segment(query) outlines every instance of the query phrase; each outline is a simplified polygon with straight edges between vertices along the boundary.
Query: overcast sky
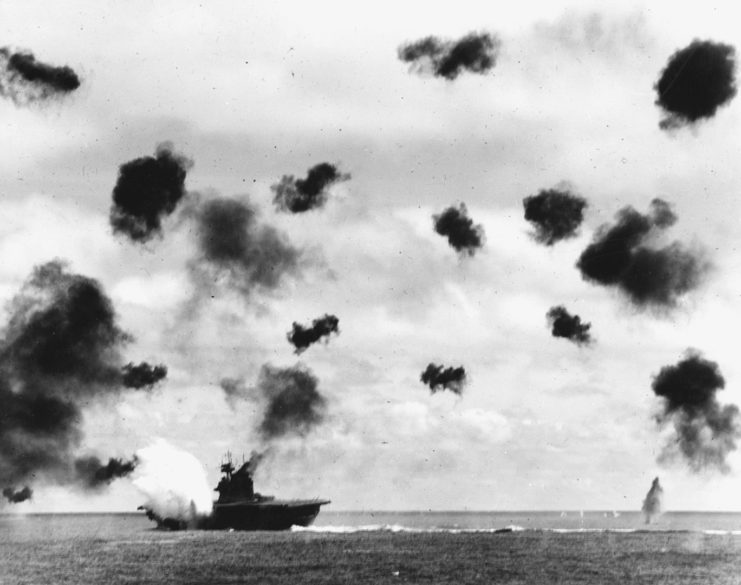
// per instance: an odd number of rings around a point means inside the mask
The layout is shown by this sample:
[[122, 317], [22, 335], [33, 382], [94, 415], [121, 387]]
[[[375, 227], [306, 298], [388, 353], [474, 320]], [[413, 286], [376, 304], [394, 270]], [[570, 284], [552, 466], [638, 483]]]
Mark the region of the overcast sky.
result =
[[[669, 509], [741, 509], [741, 455], [730, 454], [731, 472], [693, 472], [681, 461], [657, 464], [668, 433], [656, 426], [652, 377], [693, 347], [718, 365], [727, 383], [719, 401], [741, 405], [741, 361], [738, 356], [741, 315], [740, 187], [741, 117], [737, 101], [692, 128], [663, 132], [653, 87], [672, 53], [698, 37], [741, 46], [737, 12], [703, 2], [686, 9], [675, 3], [593, 3], [207, 2], [48, 3], [23, 0], [0, 3], [0, 44], [32, 50], [40, 61], [72, 67], [83, 79], [79, 91], [47, 105], [24, 107], [0, 100], [0, 124], [5, 144], [0, 154], [0, 299], [7, 304], [37, 264], [61, 257], [73, 271], [99, 280], [114, 303], [121, 325], [137, 339], [126, 348], [129, 359], [167, 364], [169, 377], [151, 392], [135, 392], [86, 408], [79, 452], [126, 457], [160, 437], [201, 459], [215, 487], [221, 454], [261, 448], [255, 401], [228, 402], [218, 383], [227, 376], [254, 387], [263, 363], [283, 368], [300, 361], [314, 372], [327, 402], [326, 419], [304, 437], [282, 439], [256, 476], [257, 490], [287, 497], [320, 496], [332, 499], [332, 509], [638, 509], [654, 475], [661, 476]], [[274, 290], [256, 290], [246, 296], [218, 282], [197, 302], [192, 266], [196, 246], [192, 225], [177, 212], [164, 221], [163, 236], [141, 246], [111, 232], [108, 216], [120, 164], [152, 153], [163, 140], [194, 162], [185, 187], [202, 198], [245, 196], [302, 254], [301, 271]], [[574, 263], [600, 227], [628, 204], [644, 214], [657, 196], [671, 204], [678, 219], [666, 236], [703, 249], [714, 269], [671, 311], [636, 310], [617, 290], [584, 281]], [[453, 81], [416, 74], [397, 58], [398, 45], [430, 35], [454, 39], [471, 31], [489, 31], [502, 41], [497, 63], [487, 75], [464, 73]], [[522, 198], [564, 183], [589, 202], [578, 237], [548, 247], [536, 242], [523, 215]], [[331, 187], [325, 208], [294, 215], [277, 212], [270, 187], [284, 175], [302, 176], [319, 162], [330, 162], [352, 177]], [[24, 510], [134, 510], [143, 497], [126, 478], [94, 497], [69, 488], [40, 486]], [[461, 202], [487, 235], [483, 249], [461, 258], [433, 228], [432, 215]], [[305, 324], [328, 312], [339, 317], [340, 334], [296, 356], [285, 336], [294, 321]], [[581, 346], [551, 336], [545, 313], [560, 304], [592, 324], [593, 345]], [[418, 378], [429, 362], [465, 367], [469, 380], [461, 395], [431, 392]]]

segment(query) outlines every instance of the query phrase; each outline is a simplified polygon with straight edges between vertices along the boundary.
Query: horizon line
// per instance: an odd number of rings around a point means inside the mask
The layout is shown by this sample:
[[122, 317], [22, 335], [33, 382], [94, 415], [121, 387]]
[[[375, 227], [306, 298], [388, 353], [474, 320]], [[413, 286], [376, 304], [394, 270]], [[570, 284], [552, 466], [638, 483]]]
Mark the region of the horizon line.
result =
[[[508, 510], [480, 509], [442, 510], [421, 509], [389, 510], [370, 509], [366, 510], [352, 509], [343, 510], [323, 510], [321, 514], [457, 514], [546, 514], [550, 513], [561, 514], [565, 513], [578, 515], [599, 513], [608, 514], [616, 513], [621, 514], [645, 514], [639, 509], [554, 509]], [[84, 515], [145, 515], [145, 512], [139, 510], [85, 511], [22, 511], [0, 510], [0, 516]], [[741, 514], [741, 510], [692, 510], [679, 509], [664, 511], [657, 515], [674, 514]]]

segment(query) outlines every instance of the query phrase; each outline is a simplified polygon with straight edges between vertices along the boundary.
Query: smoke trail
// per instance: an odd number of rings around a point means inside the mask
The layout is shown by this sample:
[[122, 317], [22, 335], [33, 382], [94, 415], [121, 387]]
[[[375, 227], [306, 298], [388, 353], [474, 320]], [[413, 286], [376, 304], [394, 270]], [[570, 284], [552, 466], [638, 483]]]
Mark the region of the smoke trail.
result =
[[414, 42], [405, 44], [398, 48], [398, 56], [401, 61], [411, 64], [410, 71], [442, 77], [453, 81], [464, 71], [479, 74], [485, 74], [495, 66], [501, 44], [498, 38], [489, 33], [476, 33], [472, 32], [455, 41], [445, 40], [430, 36]]
[[74, 463], [74, 468], [78, 483], [89, 489], [96, 489], [104, 486], [110, 484], [113, 480], [127, 476], [133, 472], [138, 462], [136, 456], [127, 461], [120, 458], [111, 458], [105, 465], [97, 456], [89, 456], [76, 459]]
[[698, 286], [709, 267], [699, 252], [688, 249], [677, 241], [661, 248], [646, 246], [659, 232], [671, 226], [677, 220], [668, 203], [656, 198], [651, 203], [651, 209], [649, 215], [642, 215], [630, 207], [623, 208], [616, 216], [616, 224], [602, 226], [591, 243], [582, 253], [577, 263], [583, 279], [607, 286], [613, 286], [625, 294], [635, 306], [643, 308], [648, 306], [670, 308], [676, 305], [680, 297]]
[[645, 517], [645, 523], [650, 524], [653, 518], [662, 513], [662, 507], [663, 489], [659, 483], [659, 479], [657, 476], [653, 481], [649, 490], [642, 504], [642, 511]]
[[254, 476], [255, 473], [263, 460], [271, 453], [270, 448], [259, 452], [254, 450], [253, 450], [247, 463], [247, 469], [250, 475]]
[[167, 376], [167, 367], [161, 364], [153, 366], [145, 362], [135, 365], [131, 362], [122, 367], [122, 382], [125, 387], [137, 389], [146, 388], [151, 388], [156, 384]]
[[192, 455], [175, 447], [160, 438], [153, 444], [137, 451], [135, 456], [138, 464], [134, 473], [133, 484], [147, 497], [144, 507], [161, 517], [196, 522], [199, 517], [209, 515], [212, 510], [212, 491], [205, 470], [200, 462]]
[[523, 201], [525, 213], [525, 219], [533, 224], [535, 228], [534, 238], [541, 243], [550, 246], [561, 240], [574, 237], [583, 220], [583, 213], [588, 204], [585, 199], [573, 194], [569, 190], [549, 189], [542, 190], [536, 195], [526, 197]]
[[32, 498], [33, 492], [31, 488], [25, 485], [22, 489], [16, 490], [10, 487], [3, 489], [2, 493], [9, 503], [19, 503], [28, 500]]
[[121, 351], [132, 337], [119, 328], [112, 304], [97, 281], [77, 274], [69, 273], [58, 260], [37, 267], [10, 304], [10, 317], [0, 340], [0, 403], [3, 407], [0, 419], [0, 487], [28, 483], [34, 478], [89, 487], [90, 483], [77, 472], [91, 467], [84, 464], [78, 467], [74, 453], [82, 439], [82, 409], [89, 404], [117, 397], [123, 392]]
[[672, 55], [654, 87], [658, 95], [655, 103], [663, 109], [666, 117], [658, 124], [663, 130], [672, 129], [696, 123], [700, 120], [713, 117], [719, 107], [728, 104], [735, 96], [737, 91], [735, 77], [735, 48], [729, 45], [695, 39], [690, 45], [677, 51]]
[[172, 143], [164, 142], [157, 146], [154, 157], [148, 156], [135, 159], [120, 166], [118, 178], [112, 193], [113, 203], [110, 212], [110, 223], [114, 232], [122, 234], [136, 242], [145, 242], [162, 234], [162, 220], [173, 212], [186, 193], [184, 184], [187, 172], [193, 165], [192, 160], [174, 152]]
[[327, 189], [338, 182], [349, 180], [352, 175], [340, 173], [336, 166], [329, 163], [320, 163], [309, 169], [305, 179], [297, 179], [291, 175], [284, 175], [279, 182], [270, 187], [274, 194], [273, 202], [277, 209], [293, 213], [299, 213], [324, 207], [328, 196]]
[[572, 315], [562, 306], [554, 306], [548, 311], [547, 316], [548, 321], [551, 328], [553, 337], [559, 337], [567, 339], [579, 345], [591, 344], [592, 340], [589, 330], [592, 324], [581, 322], [581, 318], [577, 315]]
[[326, 400], [318, 390], [318, 380], [310, 370], [301, 364], [286, 368], [277, 368], [265, 363], [262, 368], [258, 379], [257, 388], [258, 392], [266, 401], [266, 406], [259, 430], [263, 439], [269, 441], [293, 434], [303, 436], [323, 421], [326, 409]]
[[311, 325], [306, 327], [294, 322], [291, 331], [287, 333], [287, 339], [295, 348], [295, 353], [299, 354], [306, 350], [309, 346], [318, 341], [323, 337], [329, 338], [332, 333], [339, 333], [339, 320], [335, 315], [326, 314], [323, 316], [314, 320]]
[[68, 66], [56, 67], [37, 61], [32, 53], [27, 51], [15, 52], [7, 47], [1, 47], [0, 52], [0, 95], [10, 99], [18, 106], [23, 106], [33, 103], [47, 101], [70, 93], [80, 87], [80, 80], [77, 74]]
[[420, 376], [420, 381], [429, 386], [432, 393], [438, 392], [446, 389], [458, 395], [462, 395], [463, 389], [467, 381], [465, 369], [461, 366], [457, 367], [446, 367], [430, 363]]
[[474, 225], [472, 220], [468, 217], [466, 205], [461, 203], [458, 208], [452, 206], [446, 209], [440, 214], [433, 216], [434, 228], [437, 233], [447, 238], [450, 245], [461, 255], [473, 256], [477, 250], [483, 247], [484, 241], [484, 233], [482, 225]]
[[662, 410], [657, 417], [657, 421], [662, 427], [670, 423], [674, 426], [674, 437], [660, 455], [659, 461], [664, 462], [678, 455], [684, 459], [692, 471], [699, 472], [708, 468], [715, 468], [723, 472], [730, 471], [726, 459], [727, 455], [736, 449], [736, 442], [741, 435], [741, 424], [738, 407], [734, 405], [720, 406], [716, 394], [725, 387], [725, 381], [720, 372], [717, 363], [704, 359], [696, 351], [688, 350], [683, 358], [676, 365], [663, 367], [652, 381], [652, 391], [662, 399]]
[[258, 224], [257, 219], [257, 210], [247, 202], [234, 199], [220, 198], [207, 201], [195, 210], [199, 240], [200, 258], [194, 266], [199, 281], [211, 284], [216, 280], [224, 280], [226, 284], [248, 296], [254, 289], [271, 290], [278, 288], [286, 276], [298, 274], [300, 267], [301, 252], [290, 244], [283, 235], [271, 226]]

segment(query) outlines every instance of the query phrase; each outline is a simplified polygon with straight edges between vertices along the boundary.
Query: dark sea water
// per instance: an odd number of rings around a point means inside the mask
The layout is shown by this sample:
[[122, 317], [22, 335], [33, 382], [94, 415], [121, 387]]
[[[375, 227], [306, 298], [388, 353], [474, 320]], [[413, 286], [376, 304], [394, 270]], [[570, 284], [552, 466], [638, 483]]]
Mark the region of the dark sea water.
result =
[[656, 584], [741, 584], [741, 514], [715, 513], [667, 513], [647, 526], [639, 513], [494, 513], [490, 512], [408, 513], [346, 513], [323, 511], [312, 528], [275, 533], [261, 532], [166, 532], [153, 530], [149, 521], [140, 514], [112, 514], [0, 516], [0, 583], [4, 585], [41, 584], [127, 584], [344, 583], [431, 583]]

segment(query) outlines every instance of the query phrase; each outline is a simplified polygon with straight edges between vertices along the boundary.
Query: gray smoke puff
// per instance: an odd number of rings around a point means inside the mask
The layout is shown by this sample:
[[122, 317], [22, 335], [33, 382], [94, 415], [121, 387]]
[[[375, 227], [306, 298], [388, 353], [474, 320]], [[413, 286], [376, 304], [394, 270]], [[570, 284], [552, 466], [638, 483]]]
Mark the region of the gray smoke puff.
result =
[[593, 241], [582, 253], [576, 265], [584, 279], [607, 286], [613, 286], [622, 292], [638, 307], [657, 307], [670, 308], [676, 305], [680, 297], [698, 286], [710, 267], [701, 254], [677, 242], [659, 248], [647, 246], [656, 234], [672, 225], [677, 220], [668, 203], [656, 198], [651, 203], [651, 212], [644, 216], [629, 206], [618, 212], [615, 224], [601, 226]]
[[586, 200], [564, 189], [541, 190], [537, 195], [526, 197], [523, 201], [525, 213], [525, 219], [535, 226], [535, 240], [550, 247], [557, 242], [575, 236], [583, 220], [583, 212], [587, 205]]
[[115, 479], [125, 477], [132, 473], [138, 464], [138, 460], [135, 455], [131, 460], [126, 460], [119, 458], [110, 458], [108, 462], [104, 464], [97, 456], [88, 456], [76, 459], [74, 463], [74, 469], [76, 477], [76, 481], [88, 489], [98, 489], [107, 485], [114, 481]]
[[271, 290], [278, 288], [286, 276], [299, 274], [301, 252], [292, 246], [283, 235], [271, 226], [258, 223], [256, 209], [249, 202], [226, 198], [217, 198], [202, 203], [195, 211], [200, 252], [198, 267], [213, 272], [213, 280], [224, 279], [227, 285], [248, 296], [254, 289]]
[[300, 364], [286, 368], [277, 368], [267, 364], [262, 367], [258, 380], [257, 387], [258, 392], [267, 402], [259, 430], [264, 440], [269, 441], [289, 435], [304, 436], [324, 420], [326, 409], [326, 400], [318, 390], [318, 380], [308, 368]]
[[336, 166], [329, 163], [320, 163], [309, 169], [305, 179], [297, 179], [291, 175], [284, 175], [279, 182], [270, 187], [274, 194], [273, 202], [277, 209], [293, 213], [299, 213], [323, 207], [328, 197], [327, 189], [338, 182], [349, 180], [352, 175], [340, 173]]
[[151, 388], [156, 384], [167, 376], [167, 367], [161, 364], [153, 366], [144, 361], [136, 365], [131, 362], [122, 367], [122, 382], [125, 387], [137, 389], [146, 388]]
[[711, 468], [726, 472], [730, 470], [726, 460], [728, 454], [735, 450], [737, 441], [741, 435], [741, 421], [738, 407], [731, 405], [721, 406], [717, 399], [717, 392], [724, 388], [725, 382], [717, 363], [704, 359], [696, 351], [688, 350], [683, 358], [676, 365], [663, 367], [652, 381], [652, 391], [662, 399], [662, 410], [657, 416], [657, 421], [662, 427], [672, 423], [674, 430], [674, 438], [664, 449], [659, 460], [666, 461], [678, 455], [684, 459], [692, 471], [697, 472]]
[[255, 473], [263, 460], [271, 453], [271, 449], [266, 449], [259, 452], [254, 450], [251, 452], [250, 457], [247, 463], [247, 469], [250, 474], [254, 476]]
[[572, 315], [562, 306], [554, 306], [547, 312], [547, 319], [551, 328], [553, 337], [558, 337], [567, 339], [579, 345], [583, 345], [591, 343], [592, 339], [589, 331], [591, 327], [591, 323], [582, 323], [581, 318], [577, 315]]
[[659, 479], [657, 476], [653, 481], [651, 486], [642, 504], [642, 511], [644, 515], [646, 524], [650, 524], [653, 518], [662, 512], [662, 507], [663, 489], [659, 483]]
[[483, 247], [485, 239], [483, 227], [475, 224], [468, 216], [467, 208], [463, 202], [457, 208], [452, 206], [444, 210], [441, 214], [433, 215], [433, 227], [438, 234], [447, 237], [449, 244], [461, 255], [473, 256], [475, 252]]
[[454, 80], [464, 71], [479, 74], [485, 74], [495, 66], [501, 44], [500, 40], [488, 32], [478, 33], [472, 32], [456, 41], [444, 40], [431, 36], [400, 46], [397, 51], [399, 59], [412, 65], [410, 70], [420, 73], [427, 73], [450, 80]]
[[310, 346], [324, 337], [328, 338], [333, 333], [339, 334], [339, 319], [333, 315], [326, 314], [323, 316], [314, 320], [310, 326], [303, 326], [294, 322], [291, 331], [287, 333], [288, 340], [295, 348], [295, 353], [300, 354]]
[[114, 232], [122, 234], [136, 242], [146, 242], [162, 234], [162, 220], [174, 212], [179, 203], [186, 196], [185, 181], [187, 172], [193, 165], [193, 161], [175, 152], [171, 143], [166, 142], [158, 145], [154, 157], [147, 156], [132, 160], [120, 166], [117, 181], [112, 193], [113, 203], [110, 212], [110, 223]]
[[26, 51], [16, 52], [7, 47], [1, 47], [0, 52], [0, 96], [9, 98], [17, 105], [22, 106], [34, 103], [46, 101], [71, 93], [80, 86], [80, 80], [77, 74], [68, 66], [52, 66], [36, 60], [35, 56], [30, 52]]
[[82, 440], [82, 409], [89, 404], [117, 397], [125, 391], [122, 378], [122, 349], [133, 338], [119, 327], [113, 305], [97, 281], [77, 274], [69, 273], [61, 262], [53, 261], [35, 268], [32, 275], [9, 305], [11, 314], [0, 341], [0, 402], [2, 409], [0, 420], [0, 486], [13, 486], [39, 478], [60, 483], [71, 483], [89, 487], [90, 482], [80, 474], [74, 453]]
[[31, 499], [33, 494], [33, 490], [28, 486], [24, 486], [22, 489], [16, 490], [9, 487], [2, 490], [3, 495], [9, 503], [19, 503]]
[[675, 52], [671, 57], [654, 87], [658, 94], [655, 104], [662, 108], [666, 116], [659, 124], [662, 129], [672, 129], [691, 124], [714, 116], [718, 108], [729, 103], [735, 96], [737, 92], [735, 76], [735, 50], [733, 46], [707, 41], [696, 40], [686, 47]]
[[446, 389], [458, 395], [462, 395], [463, 389], [467, 381], [465, 369], [461, 366], [457, 367], [446, 367], [432, 363], [430, 363], [420, 376], [420, 381], [429, 386], [432, 394]]
[[219, 383], [220, 388], [223, 390], [226, 400], [230, 407], [234, 409], [238, 401], [246, 399], [249, 397], [249, 389], [241, 378], [222, 378]]
[[11, 303], [12, 314], [5, 331], [5, 338], [0, 349], [0, 369], [14, 381], [20, 381], [26, 389], [42, 386], [55, 394], [75, 395], [97, 392], [101, 386], [109, 388], [117, 387], [121, 381], [120, 349], [133, 338], [119, 328], [113, 306], [97, 281], [83, 276], [68, 273], [62, 263], [53, 261], [35, 268], [32, 277]]

